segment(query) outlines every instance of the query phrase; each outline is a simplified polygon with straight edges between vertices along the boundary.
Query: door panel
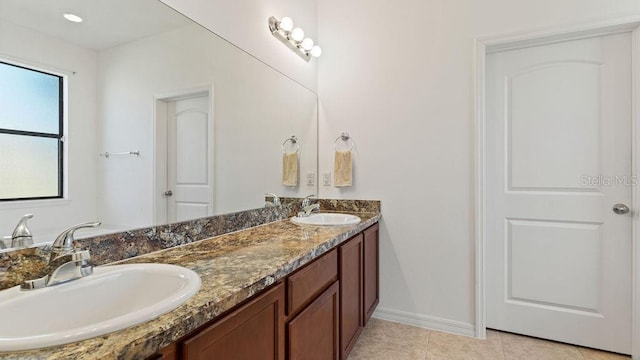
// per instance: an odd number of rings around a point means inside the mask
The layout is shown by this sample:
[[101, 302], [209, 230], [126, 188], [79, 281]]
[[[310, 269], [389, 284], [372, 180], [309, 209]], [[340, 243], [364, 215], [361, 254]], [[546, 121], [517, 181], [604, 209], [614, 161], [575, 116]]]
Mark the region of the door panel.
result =
[[580, 62], [560, 62], [551, 64], [546, 64], [506, 77], [506, 109], [508, 160], [509, 190], [528, 190], [585, 191], [575, 180], [586, 174], [600, 174], [599, 138], [598, 134], [600, 126], [599, 95], [599, 87], [601, 64]]
[[176, 221], [183, 221], [200, 218], [207, 217], [208, 211], [208, 204], [196, 204], [192, 203], [178, 202], [175, 207], [176, 211]]
[[624, 33], [498, 52], [487, 56], [486, 190], [487, 220], [487, 324], [492, 328], [629, 354], [631, 348], [631, 216], [614, 214], [611, 207], [617, 203], [631, 204], [631, 33]]
[[168, 162], [167, 167], [168, 187], [174, 194], [168, 198], [167, 206], [168, 222], [179, 221], [209, 216], [213, 213], [212, 194], [213, 189], [211, 171], [212, 171], [211, 136], [212, 131], [209, 110], [209, 95], [171, 101], [168, 105]]
[[[565, 223], [542, 221], [507, 220], [506, 252], [507, 256], [507, 299], [537, 304], [541, 303], [561, 307], [597, 312], [600, 308], [600, 299], [602, 275], [602, 265], [600, 259], [602, 240], [600, 224], [578, 223]], [[539, 259], [544, 259], [544, 266], [538, 266]], [[566, 261], [571, 258], [576, 261]], [[536, 269], [535, 273], [530, 269]]]
[[[205, 110], [209, 103], [205, 97], [202, 105], [194, 108], [188, 108], [176, 114], [176, 126], [177, 130], [176, 140], [177, 144], [176, 149], [177, 168], [176, 177], [177, 184], [191, 184], [206, 185], [208, 180], [207, 175], [208, 155], [207, 157], [208, 112]], [[197, 107], [205, 107], [204, 112]]]

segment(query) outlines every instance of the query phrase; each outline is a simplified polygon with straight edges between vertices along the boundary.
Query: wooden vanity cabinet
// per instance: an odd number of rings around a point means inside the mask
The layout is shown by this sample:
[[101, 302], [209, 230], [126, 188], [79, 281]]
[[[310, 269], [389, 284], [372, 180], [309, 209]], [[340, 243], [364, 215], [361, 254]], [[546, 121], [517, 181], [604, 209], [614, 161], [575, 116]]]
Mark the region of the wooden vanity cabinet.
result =
[[195, 331], [183, 339], [166, 347], [147, 360], [193, 360], [214, 359], [237, 360], [300, 360], [333, 360], [346, 359], [379, 301], [379, 287], [378, 278], [379, 228], [377, 223], [347, 241], [294, 272], [277, 284], [222, 317]]
[[341, 359], [346, 360], [364, 327], [372, 315], [379, 302], [379, 227], [377, 223], [352, 238], [339, 247], [339, 259], [340, 269], [339, 273], [340, 285], [340, 317]]
[[339, 247], [339, 262], [340, 268], [339, 272], [340, 284], [340, 358], [345, 360], [355, 344], [364, 326], [363, 309], [363, 235], [362, 233], [355, 236]]
[[379, 224], [377, 223], [366, 229], [363, 233], [364, 269], [363, 273], [364, 279], [363, 283], [364, 321], [365, 326], [379, 303]]
[[240, 359], [265, 360], [285, 360], [284, 341], [284, 284], [278, 284], [234, 311], [222, 319], [199, 331], [194, 335], [180, 342], [179, 351], [182, 359], [194, 360], [212, 360], [219, 359], [223, 360]]

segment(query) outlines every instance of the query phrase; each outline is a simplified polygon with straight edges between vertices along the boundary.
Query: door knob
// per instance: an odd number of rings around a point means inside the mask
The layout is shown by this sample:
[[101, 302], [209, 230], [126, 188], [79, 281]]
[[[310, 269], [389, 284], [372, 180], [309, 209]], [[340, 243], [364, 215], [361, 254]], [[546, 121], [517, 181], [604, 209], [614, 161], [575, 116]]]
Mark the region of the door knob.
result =
[[171, 190], [168, 190], [164, 192], [164, 195], [167, 196], [172, 196], [173, 194]]
[[630, 210], [628, 206], [624, 204], [620, 203], [613, 205], [613, 209], [614, 213], [621, 215], [624, 214], [629, 213]]

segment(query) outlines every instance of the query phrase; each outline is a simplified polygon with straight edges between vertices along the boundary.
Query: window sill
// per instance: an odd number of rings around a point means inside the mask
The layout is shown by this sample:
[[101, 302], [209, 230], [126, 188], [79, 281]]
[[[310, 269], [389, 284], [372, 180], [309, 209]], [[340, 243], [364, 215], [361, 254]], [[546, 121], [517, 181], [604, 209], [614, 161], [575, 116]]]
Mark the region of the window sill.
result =
[[8, 202], [0, 202], [0, 210], [13, 209], [26, 209], [33, 208], [50, 207], [67, 206], [71, 204], [71, 200], [67, 198], [62, 198], [60, 199], [53, 199], [31, 200], [24, 200]]

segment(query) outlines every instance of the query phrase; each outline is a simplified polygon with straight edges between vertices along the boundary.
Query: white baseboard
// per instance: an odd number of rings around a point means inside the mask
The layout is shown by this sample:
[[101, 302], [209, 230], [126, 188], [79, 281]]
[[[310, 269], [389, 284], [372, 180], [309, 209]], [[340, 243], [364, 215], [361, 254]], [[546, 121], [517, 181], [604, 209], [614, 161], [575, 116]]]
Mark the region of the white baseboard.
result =
[[372, 316], [378, 319], [386, 320], [424, 328], [465, 336], [474, 337], [475, 335], [475, 328], [473, 324], [452, 320], [436, 317], [413, 313], [390, 309], [386, 308], [378, 307]]

